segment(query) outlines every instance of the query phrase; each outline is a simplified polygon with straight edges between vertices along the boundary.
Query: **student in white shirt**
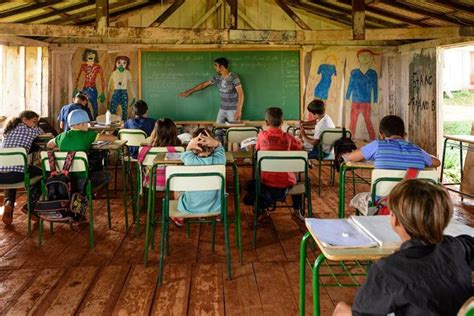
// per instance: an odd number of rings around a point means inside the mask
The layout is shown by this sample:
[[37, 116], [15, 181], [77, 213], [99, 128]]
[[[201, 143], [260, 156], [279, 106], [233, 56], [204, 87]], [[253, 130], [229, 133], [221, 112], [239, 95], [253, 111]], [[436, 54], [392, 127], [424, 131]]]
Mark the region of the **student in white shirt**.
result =
[[[300, 122], [301, 127], [300, 132], [301, 137], [304, 142], [312, 146], [312, 149], [309, 151], [308, 156], [309, 159], [320, 159], [319, 146], [320, 141], [320, 137], [323, 132], [328, 129], [335, 128], [335, 126], [332, 120], [325, 112], [325, 105], [324, 101], [320, 100], [313, 100], [308, 104], [307, 109], [311, 113], [315, 116], [315, 125], [313, 138], [307, 136], [304, 127], [308, 122]], [[332, 149], [332, 145], [323, 145], [322, 148], [323, 149], [322, 158], [324, 158], [330, 155]]]

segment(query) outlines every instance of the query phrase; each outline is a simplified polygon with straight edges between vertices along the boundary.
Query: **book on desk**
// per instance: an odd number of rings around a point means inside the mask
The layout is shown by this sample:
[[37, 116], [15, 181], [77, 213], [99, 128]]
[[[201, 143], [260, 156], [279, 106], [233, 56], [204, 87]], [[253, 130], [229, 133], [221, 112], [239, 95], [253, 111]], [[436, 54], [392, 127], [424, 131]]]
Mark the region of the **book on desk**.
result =
[[[387, 249], [395, 249], [399, 248], [401, 241], [398, 235], [393, 231], [390, 221], [390, 216], [351, 216], [350, 218], [344, 219], [322, 219], [308, 218], [305, 220], [306, 226], [311, 233], [324, 247], [337, 249], [338, 248], [358, 248], [381, 247]], [[464, 234], [474, 236], [474, 229], [460, 222], [451, 221], [444, 232], [445, 235], [456, 236]]]
[[166, 152], [165, 155], [164, 159], [167, 160], [175, 161], [177, 160], [181, 160], [181, 152]]

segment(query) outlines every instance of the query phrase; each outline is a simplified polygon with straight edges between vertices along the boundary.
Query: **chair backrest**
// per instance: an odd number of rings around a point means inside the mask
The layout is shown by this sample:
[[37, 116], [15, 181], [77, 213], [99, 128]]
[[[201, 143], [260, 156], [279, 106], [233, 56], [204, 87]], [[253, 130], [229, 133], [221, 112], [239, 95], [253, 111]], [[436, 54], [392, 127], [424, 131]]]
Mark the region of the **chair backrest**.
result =
[[219, 190], [223, 188], [225, 184], [226, 169], [225, 165], [207, 165], [205, 166], [168, 166], [166, 169], [166, 177], [169, 188], [169, 191], [196, 191], [215, 190]]
[[[343, 129], [341, 128], [332, 128], [330, 129], [326, 129], [321, 133], [320, 138], [320, 144], [323, 145], [328, 145], [333, 146], [336, 141], [342, 137], [343, 137]], [[350, 131], [346, 129], [346, 137], [351, 138], [352, 138], [352, 135]]]
[[0, 166], [5, 167], [17, 166], [21, 166], [25, 167], [25, 170], [27, 170], [28, 160], [28, 156], [26, 151], [25, 148], [21, 147], [17, 147], [13, 148], [0, 148]]
[[[371, 181], [372, 197], [379, 196], [384, 197], [389, 195], [391, 191], [398, 183], [404, 179], [407, 170], [405, 170], [374, 169], [372, 172]], [[434, 169], [429, 169], [425, 170], [421, 170], [418, 175], [416, 179], [424, 179], [432, 181], [435, 183], [438, 183], [438, 172]]]
[[120, 129], [118, 132], [118, 139], [127, 141], [127, 146], [139, 146], [143, 143], [146, 142], [147, 134], [143, 130], [137, 129]]
[[[100, 124], [106, 124], [106, 115], [104, 114], [100, 115], [99, 114], [96, 118], [96, 122]], [[115, 114], [111, 114], [111, 123], [119, 123], [122, 121], [120, 116]]]
[[239, 144], [244, 140], [251, 137], [256, 137], [258, 133], [258, 128], [254, 127], [232, 127], [227, 129], [226, 134], [226, 142], [227, 144], [232, 143], [239, 143]]
[[306, 172], [308, 167], [308, 152], [304, 151], [257, 151], [257, 165], [258, 171], [272, 172]]
[[[88, 172], [89, 169], [88, 164], [88, 160], [86, 152], [81, 152], [77, 151], [75, 155], [72, 165], [69, 171], [74, 173], [75, 172]], [[59, 172], [62, 169], [68, 152], [53, 152], [56, 163], [56, 167]], [[40, 153], [41, 165], [44, 171], [50, 171], [50, 168], [48, 160], [48, 155], [46, 151], [43, 151]]]
[[[154, 160], [157, 154], [160, 153], [164, 153], [168, 152], [168, 148], [166, 147], [152, 147], [146, 155], [142, 163], [140, 163], [144, 166], [151, 166], [154, 164]], [[175, 146], [174, 148], [176, 152], [184, 152], [185, 148], [180, 146]], [[141, 151], [142, 147], [140, 147], [139, 152]]]

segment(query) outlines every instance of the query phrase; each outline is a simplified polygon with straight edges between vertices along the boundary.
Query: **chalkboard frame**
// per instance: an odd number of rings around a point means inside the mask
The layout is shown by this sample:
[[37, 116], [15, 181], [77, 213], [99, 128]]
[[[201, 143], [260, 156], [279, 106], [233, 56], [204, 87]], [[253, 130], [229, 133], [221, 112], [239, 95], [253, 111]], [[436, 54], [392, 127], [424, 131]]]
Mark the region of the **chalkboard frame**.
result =
[[[300, 89], [299, 93], [300, 97], [299, 103], [299, 111], [300, 119], [303, 118], [305, 109], [304, 104], [305, 85], [304, 84], [304, 54], [302, 47], [228, 47], [224, 48], [208, 47], [193, 47], [179, 48], [162, 47], [158, 48], [138, 48], [138, 95], [140, 100], [142, 97], [142, 52], [201, 52], [205, 51], [220, 52], [227, 52], [250, 51], [262, 51], [266, 52], [275, 51], [291, 52], [297, 51], [299, 54], [299, 83]], [[178, 121], [182, 124], [212, 124], [216, 121], [212, 121], [192, 120], [194, 121]], [[245, 99], [244, 101], [244, 108], [245, 106]], [[212, 68], [212, 65], [208, 66]], [[217, 117], [217, 110], [216, 115]]]

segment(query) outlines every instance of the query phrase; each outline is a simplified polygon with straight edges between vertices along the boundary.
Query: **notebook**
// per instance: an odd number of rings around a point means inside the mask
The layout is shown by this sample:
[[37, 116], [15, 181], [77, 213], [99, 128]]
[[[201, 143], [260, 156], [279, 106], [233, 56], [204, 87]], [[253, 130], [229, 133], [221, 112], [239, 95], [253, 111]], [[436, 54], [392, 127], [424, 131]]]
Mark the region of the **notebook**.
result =
[[183, 153], [177, 152], [167, 152], [165, 155], [165, 160], [181, 160], [181, 154]]

